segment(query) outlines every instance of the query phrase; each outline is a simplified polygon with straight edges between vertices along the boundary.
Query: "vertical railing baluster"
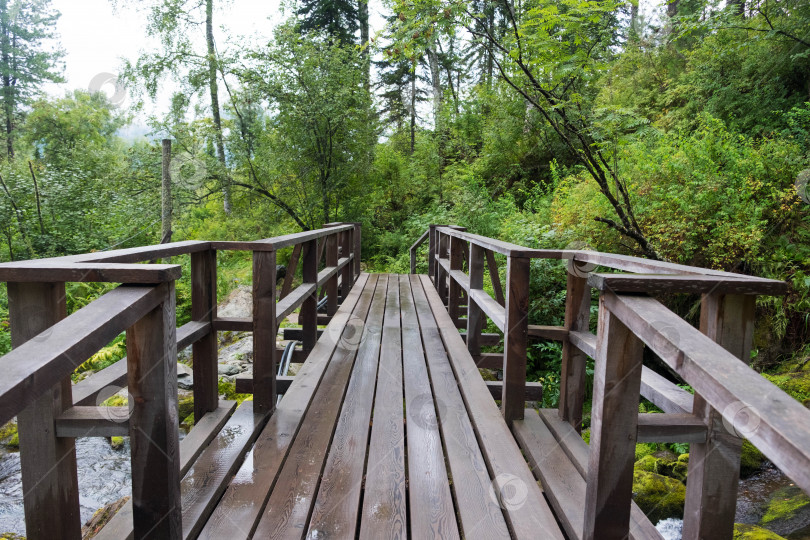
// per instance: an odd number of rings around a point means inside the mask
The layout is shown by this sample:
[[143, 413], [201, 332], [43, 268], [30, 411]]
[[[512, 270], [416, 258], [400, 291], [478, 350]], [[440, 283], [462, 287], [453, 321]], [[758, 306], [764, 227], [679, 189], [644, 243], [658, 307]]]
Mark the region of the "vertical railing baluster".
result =
[[[315, 289], [303, 302], [300, 309], [299, 318], [299, 323], [302, 327], [302, 338], [303, 350], [307, 352], [311, 351], [317, 340], [317, 290]], [[302, 267], [303, 279], [303, 283], [308, 284], [316, 284], [318, 271], [317, 267], [318, 263], [318, 248], [316, 240], [311, 240], [304, 244]]]
[[[466, 342], [467, 347], [470, 353], [474, 357], [481, 354], [480, 340], [484, 321], [484, 316], [481, 309], [472, 298], [472, 293], [467, 296], [467, 319]], [[483, 289], [484, 259], [484, 249], [474, 243], [470, 243], [469, 256], [469, 273], [470, 293], [474, 290]]]
[[[325, 289], [327, 298], [327, 315], [332, 316], [337, 311], [338, 289], [338, 271], [333, 276], [328, 279], [325, 285]], [[329, 235], [326, 239], [326, 256], [325, 267], [336, 267], [338, 260], [338, 238], [337, 233]]]
[[436, 262], [437, 268], [437, 285], [438, 293], [444, 305], [446, 306], [448, 301], [448, 285], [447, 281], [448, 275], [441, 263], [441, 259], [447, 259], [448, 248], [449, 244], [449, 236], [439, 231], [438, 236], [438, 257]]
[[[207, 412], [215, 410], [218, 406], [218, 355], [216, 331], [212, 327], [210, 332], [192, 345], [194, 392], [194, 416], [196, 422]], [[211, 323], [216, 316], [217, 296], [217, 283], [216, 250], [208, 250], [191, 254], [192, 308], [192, 320]]]
[[623, 323], [608, 310], [600, 298], [595, 365], [593, 406], [592, 410], [589, 461], [586, 485], [584, 539], [627, 539], [629, 531], [634, 459], [638, 420], [638, 399], [641, 381], [643, 344]]
[[[709, 431], [706, 443], [691, 443], [683, 531], [683, 539], [722, 538], [731, 538], [734, 526], [742, 440], [738, 435], [744, 433], [746, 429], [757, 424], [757, 419], [748, 419], [750, 425], [734, 429], [737, 433], [729, 433], [725, 428], [721, 413], [708, 405], [701, 395], [695, 394], [692, 413], [705, 421]], [[749, 360], [753, 333], [755, 301], [755, 295], [731, 295], [707, 294], [702, 296], [700, 330], [743, 361]]]
[[[18, 415], [18, 431], [21, 450], [20, 454], [24, 508], [27, 538], [36, 540], [56, 538], [81, 539], [81, 528], [75, 445], [73, 438], [57, 438], [53, 427], [55, 418], [66, 409], [72, 406], [71, 379], [67, 378], [42, 395]], [[10, 283], [8, 289], [9, 314], [12, 346], [18, 347], [30, 339], [47, 339], [47, 335], [37, 336], [66, 316], [64, 283]]]
[[[585, 375], [587, 356], [566, 339], [563, 343], [560, 388], [559, 417], [574, 427], [577, 432], [581, 432], [582, 412], [585, 395]], [[564, 327], [570, 332], [589, 332], [591, 290], [587, 283], [587, 277], [576, 275], [569, 270], [567, 281], [565, 316]]]
[[435, 267], [436, 269], [436, 263], [435, 256], [437, 252], [436, 229], [436, 225], [431, 224], [429, 227], [428, 248], [428, 275], [434, 282], [434, 287], [437, 282]]
[[[460, 320], [460, 306], [462, 287], [451, 277], [448, 285], [448, 312], [454, 323], [458, 327]], [[464, 253], [464, 241], [454, 237], [449, 237], [450, 249], [449, 256], [450, 270], [457, 270], [461, 271], [463, 269]]]
[[[354, 271], [353, 273], [354, 261], [352, 261], [342, 268], [341, 273], [341, 280], [340, 295], [342, 299], [345, 299], [353, 285]], [[349, 257], [353, 250], [353, 244], [352, 237], [355, 230], [343, 231], [340, 237], [342, 257]]]
[[127, 330], [127, 368], [129, 392], [134, 405], [130, 417], [130, 425], [133, 517], [135, 538], [182, 538], [182, 530], [177, 395], [177, 350], [175, 320], [176, 315], [174, 282], [159, 286], [165, 289], [164, 301]]
[[267, 414], [274, 410], [277, 396], [276, 389], [276, 339], [278, 328], [276, 317], [276, 285], [277, 277], [276, 266], [277, 260], [276, 251], [253, 251], [253, 258], [253, 386], [254, 412]]
[[[354, 275], [359, 276], [362, 270], [361, 265], [361, 238], [362, 226], [360, 222], [355, 222], [353, 231], [352, 232], [352, 236], [354, 261]], [[352, 280], [352, 286], [354, 281]], [[351, 289], [350, 285], [349, 289]]]
[[502, 406], [503, 415], [509, 425], [514, 420], [524, 419], [525, 393], [528, 334], [528, 317], [530, 262], [527, 258], [508, 256], [507, 261], [507, 286], [504, 333], [504, 360]]

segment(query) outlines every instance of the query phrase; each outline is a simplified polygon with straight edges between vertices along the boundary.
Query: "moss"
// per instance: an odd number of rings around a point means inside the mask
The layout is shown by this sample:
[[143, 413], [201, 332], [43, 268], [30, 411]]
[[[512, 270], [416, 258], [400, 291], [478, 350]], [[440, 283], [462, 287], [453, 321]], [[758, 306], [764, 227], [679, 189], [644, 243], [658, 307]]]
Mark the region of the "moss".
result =
[[638, 461], [647, 455], [651, 455], [657, 451], [658, 451], [658, 445], [654, 443], [637, 443], [635, 451], [635, 461]]
[[759, 470], [762, 466], [766, 459], [764, 455], [752, 444], [747, 440], [743, 440], [740, 468], [740, 474], [741, 478], [747, 478]]
[[218, 392], [223, 399], [236, 401], [239, 404], [246, 400], [252, 400], [252, 394], [240, 394], [235, 392], [235, 383], [220, 378], [218, 386]]
[[194, 412], [188, 415], [181, 421], [180, 426], [187, 431], [191, 430], [195, 423]]
[[103, 402], [101, 406], [128, 406], [128, 400], [127, 396], [123, 396], [118, 394], [112, 396]]
[[193, 414], [194, 410], [194, 400], [192, 395], [181, 397], [178, 401], [178, 417], [181, 419], [185, 419], [189, 414]]
[[17, 432], [15, 432], [9, 440], [5, 443], [7, 447], [14, 448], [19, 448], [19, 436]]
[[774, 375], [772, 374], [762, 374], [765, 377], [781, 389], [794, 398], [803, 403], [810, 401], [810, 372], [806, 371], [802, 371], [797, 373], [787, 373]]
[[584, 441], [589, 444], [590, 442], [590, 429], [586, 429], [582, 431], [581, 436]]
[[685, 481], [687, 469], [687, 463], [680, 462], [674, 456], [664, 452], [657, 452], [654, 454], [648, 454], [636, 462], [634, 468], [636, 470], [654, 473], [676, 479], [682, 482]]
[[0, 533], [0, 540], [25, 540], [24, 536], [13, 533]]
[[111, 448], [115, 450], [119, 450], [123, 448], [124, 446], [124, 438], [122, 437], [114, 436], [110, 438], [110, 440]]
[[784, 540], [784, 538], [768, 530], [755, 525], [735, 523], [734, 527], [733, 540]]
[[803, 510], [810, 510], [810, 498], [801, 491], [801, 489], [795, 486], [787, 486], [774, 492], [761, 521], [762, 524], [768, 524], [777, 521], [788, 521], [797, 516], [798, 513]]
[[682, 518], [686, 490], [684, 484], [673, 478], [642, 470], [634, 470], [633, 483], [634, 500], [653, 523], [669, 518]]
[[17, 435], [17, 425], [15, 421], [11, 421], [0, 427], [0, 442], [13, 437]]

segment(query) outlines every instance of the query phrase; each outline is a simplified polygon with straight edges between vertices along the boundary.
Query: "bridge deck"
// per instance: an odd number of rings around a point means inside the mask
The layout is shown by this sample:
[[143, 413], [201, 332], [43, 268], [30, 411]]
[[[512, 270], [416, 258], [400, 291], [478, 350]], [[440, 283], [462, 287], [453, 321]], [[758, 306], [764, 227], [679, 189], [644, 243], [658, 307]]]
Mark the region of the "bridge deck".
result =
[[[223, 482], [224, 493], [208, 502], [195, 493], [210, 482], [211, 460], [201, 456], [183, 479], [184, 536], [207, 538], [408, 538], [562, 538], [558, 524], [462, 340], [426, 276], [374, 275], [362, 274], [230, 481]], [[212, 444], [219, 453], [227, 444]]]

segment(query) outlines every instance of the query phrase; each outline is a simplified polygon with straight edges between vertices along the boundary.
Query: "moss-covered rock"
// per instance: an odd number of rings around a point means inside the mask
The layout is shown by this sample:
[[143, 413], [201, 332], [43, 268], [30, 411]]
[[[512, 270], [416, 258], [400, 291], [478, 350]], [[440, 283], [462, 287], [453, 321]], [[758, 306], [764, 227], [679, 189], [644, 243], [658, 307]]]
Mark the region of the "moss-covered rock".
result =
[[801, 489], [795, 486], [788, 486], [774, 492], [766, 508], [766, 511], [759, 524], [765, 526], [770, 530], [783, 535], [807, 527], [810, 523], [810, 497], [803, 493]]
[[12, 533], [0, 533], [0, 540], [25, 540], [27, 539], [23, 536], [18, 534]]
[[124, 437], [114, 436], [110, 438], [110, 442], [111, 448], [115, 450], [119, 450], [123, 448], [124, 446]]
[[0, 427], [0, 442], [6, 446], [15, 448], [19, 446], [19, 442], [16, 421], [13, 420]]
[[672, 478], [684, 483], [686, 476], [688, 462], [680, 462], [675, 455], [668, 452], [657, 452], [655, 453], [646, 455], [636, 462], [634, 468], [637, 470], [654, 473]]
[[733, 540], [785, 540], [784, 537], [763, 528], [755, 525], [735, 523], [734, 527]]
[[747, 440], [743, 440], [740, 468], [740, 474], [741, 478], [746, 478], [760, 470], [767, 458], [752, 444]]
[[654, 454], [658, 449], [658, 445], [654, 443], [637, 443], [635, 450], [635, 461], [639, 461], [645, 456]]
[[648, 517], [652, 523], [668, 518], [682, 518], [685, 496], [685, 485], [676, 479], [645, 470], [635, 469], [633, 480], [633, 497], [635, 501]]
[[195, 423], [195, 420], [193, 412], [188, 415], [183, 419], [181, 420], [180, 427], [186, 431], [186, 433], [190, 431], [193, 427]]
[[193, 395], [183, 396], [178, 398], [178, 416], [181, 420], [186, 418], [189, 414], [193, 415], [194, 409], [194, 400]]
[[240, 404], [246, 400], [252, 400], [252, 394], [242, 394], [236, 393], [235, 387], [235, 383], [228, 381], [223, 378], [219, 380], [218, 389], [221, 398], [227, 400], [233, 400]]
[[130, 498], [128, 495], [116, 501], [109, 504], [96, 511], [92, 518], [82, 527], [82, 538], [85, 540], [93, 539], [98, 533], [127, 502]]
[[810, 371], [802, 370], [803, 371], [778, 374], [762, 374], [769, 380], [781, 389], [802, 403], [806, 403], [810, 402]]
[[584, 441], [589, 444], [590, 442], [590, 429], [585, 429], [581, 432], [581, 436]]

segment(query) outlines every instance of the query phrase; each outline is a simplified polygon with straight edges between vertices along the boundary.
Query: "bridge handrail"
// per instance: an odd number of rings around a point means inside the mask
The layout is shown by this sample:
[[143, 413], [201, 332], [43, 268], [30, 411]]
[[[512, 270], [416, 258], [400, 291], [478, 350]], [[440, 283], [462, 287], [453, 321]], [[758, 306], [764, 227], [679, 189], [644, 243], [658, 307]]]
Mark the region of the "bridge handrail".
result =
[[[177, 426], [177, 349], [193, 346], [194, 414], [197, 423], [207, 414], [218, 414], [217, 330], [253, 331], [253, 411], [267, 417], [276, 405], [276, 336], [281, 320], [298, 308], [304, 354], [315, 346], [318, 329], [318, 293], [327, 297], [327, 318], [336, 312], [339, 297], [347, 295], [360, 271], [360, 223], [333, 223], [316, 230], [247, 242], [189, 241], [103, 252], [0, 264], [0, 281], [7, 282], [13, 350], [0, 358], [0, 425], [17, 415], [23, 474], [23, 501], [30, 538], [80, 537], [78, 489], [74, 436], [127, 436], [131, 437], [133, 497], [136, 537], [146, 530], [159, 537], [175, 537], [181, 529], [180, 475]], [[241, 319], [216, 316], [216, 251], [240, 250], [253, 252], [253, 316]], [[76, 368], [125, 330], [127, 334], [127, 357], [80, 383], [79, 398], [74, 402], [70, 376]], [[191, 255], [192, 321], [178, 329], [175, 325], [175, 281], [181, 277], [180, 265], [156, 264], [155, 260], [179, 255]], [[66, 282], [107, 282], [123, 284], [66, 317]], [[283, 288], [287, 294], [277, 292], [277, 251], [292, 246], [293, 250]], [[103, 401], [123, 387], [129, 387], [129, 408], [87, 405]], [[300, 256], [302, 284], [292, 290]]]
[[[730, 537], [733, 525], [742, 438], [747, 438], [803, 489], [810, 494], [810, 411], [749, 367], [756, 294], [785, 294], [789, 286], [781, 281], [588, 250], [547, 250], [527, 248], [436, 224], [427, 230], [429, 274], [457, 327], [466, 329], [466, 345], [480, 367], [503, 369], [502, 413], [509, 424], [523, 418], [526, 377], [526, 354], [529, 336], [563, 342], [559, 417], [580, 432], [585, 394], [585, 356], [595, 359], [590, 451], [585, 507], [585, 537], [593, 537], [595, 531], [629, 531], [635, 442], [687, 442], [691, 443], [683, 537]], [[528, 325], [530, 259], [537, 258], [567, 260], [565, 326], [556, 327]], [[701, 293], [701, 328], [697, 330], [650, 295], [664, 293]], [[642, 365], [642, 355], [645, 344], [696, 391], [695, 396]], [[481, 333], [485, 316], [503, 332], [503, 353], [481, 353], [481, 346], [498, 338]], [[598, 330], [595, 336], [589, 328], [592, 287], [600, 292]], [[664, 414], [638, 414], [638, 395], [650, 399]], [[506, 286], [503, 292], [493, 252], [506, 256]], [[484, 265], [489, 267], [495, 299], [484, 290]], [[598, 266], [631, 273], [597, 273]], [[466, 303], [466, 320], [460, 316]]]

